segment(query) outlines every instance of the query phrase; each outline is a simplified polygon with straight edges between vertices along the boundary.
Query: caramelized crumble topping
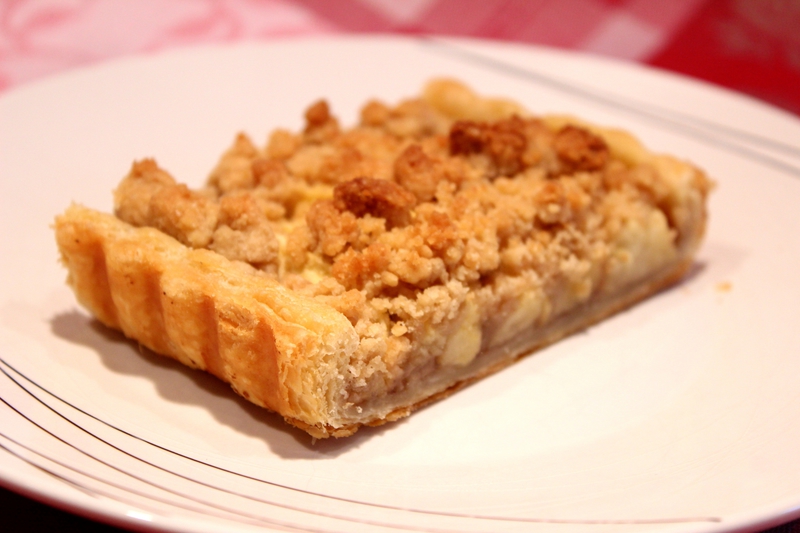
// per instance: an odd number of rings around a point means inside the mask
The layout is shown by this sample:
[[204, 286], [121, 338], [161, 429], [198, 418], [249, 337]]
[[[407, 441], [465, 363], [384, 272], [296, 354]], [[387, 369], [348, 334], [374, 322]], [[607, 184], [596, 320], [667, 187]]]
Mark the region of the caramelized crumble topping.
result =
[[515, 116], [510, 119], [497, 121], [493, 123], [478, 123], [471, 121], [458, 121], [452, 126], [449, 136], [452, 155], [482, 153], [488, 156], [494, 164], [499, 175], [511, 176], [522, 170], [526, 166], [523, 159], [527, 146], [527, 140], [524, 134], [524, 123], [519, 117]]
[[600, 137], [583, 128], [567, 125], [557, 132], [553, 141], [553, 146], [562, 164], [565, 174], [577, 171], [594, 171], [604, 168], [609, 156], [608, 148], [604, 140]]
[[385, 219], [388, 228], [403, 226], [409, 223], [411, 219], [411, 210], [416, 202], [415, 196], [400, 185], [390, 181], [370, 178], [357, 178], [336, 185], [333, 190], [334, 206], [341, 211], [347, 210], [359, 218], [368, 215]]
[[[235, 261], [247, 262], [298, 292], [330, 304], [348, 318], [360, 336], [360, 346], [349, 370], [348, 401], [355, 406], [369, 397], [406, 387], [403, 375], [431, 373], [430, 365], [465, 365], [481, 347], [499, 346], [508, 340], [514, 321], [543, 322], [573, 304], [637, 278], [630, 259], [633, 252], [668, 258], [680, 246], [682, 217], [675, 186], [656, 179], [655, 163], [615, 160], [601, 133], [573, 124], [557, 127], [500, 104], [455, 116], [456, 104], [438, 105], [436, 94], [393, 106], [374, 101], [363, 107], [359, 126], [343, 131], [324, 100], [313, 104], [305, 113], [306, 126], [300, 133], [277, 130], [262, 148], [241, 133], [213, 170], [204, 189], [189, 190], [150, 160], [137, 162], [115, 192], [116, 216], [134, 225], [156, 227], [190, 247], [211, 249]], [[639, 250], [629, 244], [646, 232], [651, 249]], [[692, 176], [703, 195], [710, 188], [701, 173]], [[448, 333], [434, 339], [433, 331]]]
[[313, 251], [328, 257], [333, 257], [344, 251], [346, 246], [356, 242], [360, 234], [356, 216], [350, 212], [341, 212], [331, 200], [321, 200], [314, 203], [310, 208], [306, 217], [306, 222], [315, 244]]

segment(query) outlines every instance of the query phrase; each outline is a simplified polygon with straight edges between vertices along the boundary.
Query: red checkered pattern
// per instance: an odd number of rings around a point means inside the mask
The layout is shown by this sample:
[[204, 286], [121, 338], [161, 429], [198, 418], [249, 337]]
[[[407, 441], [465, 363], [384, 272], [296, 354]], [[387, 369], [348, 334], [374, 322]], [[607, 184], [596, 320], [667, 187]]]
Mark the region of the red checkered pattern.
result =
[[192, 44], [262, 39], [286, 35], [307, 35], [324, 33], [389, 32], [467, 36], [540, 44], [599, 54], [649, 64], [698, 77], [752, 95], [800, 114], [800, 0], [323, 0], [5, 0], [0, 3], [0, 90], [55, 72], [124, 55]]

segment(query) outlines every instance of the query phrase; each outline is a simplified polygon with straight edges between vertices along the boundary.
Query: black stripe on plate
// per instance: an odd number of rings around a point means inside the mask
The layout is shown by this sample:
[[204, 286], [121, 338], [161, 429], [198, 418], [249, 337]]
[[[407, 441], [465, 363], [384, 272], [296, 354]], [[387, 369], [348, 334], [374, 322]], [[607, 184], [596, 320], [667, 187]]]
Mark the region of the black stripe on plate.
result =
[[[205, 506], [219, 510], [239, 518], [246, 518], [248, 522], [273, 525], [310, 533], [330, 533], [329, 530], [310, 529], [293, 524], [276, 521], [257, 515], [253, 515], [221, 506], [209, 501], [196, 498], [154, 483], [144, 478], [137, 476], [110, 463], [98, 458], [55, 434], [0, 397], [0, 401], [14, 411], [31, 424], [52, 437], [85, 456], [103, 465], [124, 475], [160, 490], [167, 492]], [[86, 430], [56, 411], [51, 407], [34, 396], [43, 405], [74, 426], [119, 452], [165, 472], [176, 476], [223, 492], [227, 492], [213, 486], [205, 484], [160, 467], [124, 451]], [[199, 510], [177, 502], [163, 499], [89, 475], [70, 467], [64, 466], [74, 472], [80, 473], [98, 481], [136, 495], [168, 505], [208, 515], [207, 511]], [[65, 466], [53, 458], [35, 451], [31, 450], [38, 455], [60, 465]], [[48, 470], [24, 458], [17, 454], [13, 454], [17, 457], [40, 469]], [[69, 484], [78, 485], [89, 491], [94, 491], [73, 480], [69, 480]], [[105, 494], [108, 498], [124, 503], [128, 503], [115, 496]], [[0, 433], [5, 439], [20, 445], [16, 440], [10, 438], [4, 434]], [[64, 480], [63, 476], [47, 471]], [[151, 511], [156, 515], [162, 514], [157, 511]], [[229, 518], [220, 514], [218, 518]], [[271, 502], [261, 501], [261, 503], [272, 504]], [[4, 370], [0, 371], [8, 376]], [[0, 445], [8, 451], [7, 447]], [[234, 492], [229, 494], [237, 496]]]
[[[208, 510], [204, 507], [195, 508], [178, 502], [159, 498], [150, 493], [145, 493], [132, 488], [112, 482], [81, 470], [39, 452], [0, 431], [1, 437], [32, 454], [36, 455], [74, 473], [128, 493], [171, 506], [195, 512], [201, 515], [209, 515]], [[0, 448], [35, 468], [92, 497], [100, 496], [141, 509], [143, 504], [130, 500], [126, 500], [117, 495], [90, 487], [74, 479], [68, 478], [52, 469], [33, 461], [0, 442]], [[15, 408], [10, 406], [6, 400], [0, 398], [0, 400], [33, 425], [53, 436], [52, 433], [46, 430], [40, 425], [21, 413]], [[97, 461], [127, 475], [131, 474], [120, 470], [102, 461]], [[161, 515], [163, 512], [153, 509], [146, 510], [154, 515]], [[256, 519], [251, 522], [257, 524], [264, 524], [263, 520]], [[218, 517], [230, 519], [227, 513], [218, 515]], [[86, 455], [85, 451], [77, 450]], [[90, 458], [97, 460], [94, 456]], [[134, 476], [130, 476], [140, 480]]]
[[[156, 469], [193, 483], [237, 497], [291, 511], [353, 523], [396, 529], [434, 533], [458, 533], [459, 530], [432, 528], [419, 528], [415, 526], [401, 525], [378, 521], [358, 519], [351, 516], [325, 513], [266, 500], [241, 493], [230, 491], [187, 476], [153, 463], [121, 448], [98, 436], [60, 412], [37, 396], [11, 376], [4, 368], [0, 367], [0, 372], [43, 406], [76, 428], [122, 454]], [[105, 425], [135, 439], [161, 450], [211, 468], [283, 489], [333, 500], [390, 510], [403, 511], [454, 518], [459, 518], [527, 522], [531, 520], [521, 520], [505, 517], [491, 518], [476, 516], [422, 511], [388, 506], [338, 498], [301, 490], [243, 475], [214, 466], [158, 445], [115, 427], [90, 414], [73, 406], [18, 372], [1, 357], [0, 362], [44, 392], [76, 410]], [[84, 455], [114, 470], [153, 487], [173, 494], [235, 515], [239, 515], [266, 523], [316, 533], [324, 533], [329, 530], [307, 529], [296, 525], [267, 520], [262, 517], [245, 513], [190, 496], [154, 483], [102, 460], [60, 437], [33, 420], [0, 396], [0, 401], [30, 423], [54, 438]], [[172, 502], [150, 498], [168, 504]], [[55, 460], [43, 455], [54, 462]]]

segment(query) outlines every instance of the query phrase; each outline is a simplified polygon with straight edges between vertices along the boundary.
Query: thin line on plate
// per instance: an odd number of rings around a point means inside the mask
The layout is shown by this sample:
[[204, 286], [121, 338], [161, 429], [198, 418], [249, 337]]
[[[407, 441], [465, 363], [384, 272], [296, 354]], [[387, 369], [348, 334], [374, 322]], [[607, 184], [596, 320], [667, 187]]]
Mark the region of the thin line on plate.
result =
[[[77, 407], [46, 389], [15, 368], [0, 357], [0, 362], [22, 378], [53, 398], [105, 426], [162, 451], [228, 474], [287, 490], [304, 494], [342, 502], [390, 510], [426, 515], [489, 521], [527, 523], [602, 524], [644, 524], [718, 522], [722, 520], [717, 517], [690, 517], [647, 519], [586, 519], [519, 518], [515, 517], [439, 512], [365, 502], [317, 493], [280, 484], [233, 471], [208, 463], [157, 444], [117, 427], [82, 409]], [[164, 468], [131, 454], [95, 435], [52, 407], [8, 374], [1, 366], [0, 371], [19, 387], [47, 408], [74, 426], [120, 452], [151, 466], [184, 479], [201, 485], [260, 503], [277, 506], [289, 510], [308, 513], [348, 521], [393, 528], [398, 527], [411, 528], [381, 523], [366, 522], [336, 515], [329, 515], [285, 505], [230, 491], [196, 480]], [[424, 529], [419, 531], [450, 531], [444, 530]], [[147, 481], [131, 476], [142, 481]]]
[[777, 141], [696, 117], [664, 109], [654, 105], [640, 102], [632, 104], [629, 98], [623, 98], [591, 88], [582, 86], [527, 68], [523, 68], [516, 65], [463, 48], [448, 41], [444, 41], [430, 37], [421, 37], [420, 42], [430, 50], [497, 71], [514, 77], [546, 86], [577, 97], [637, 116], [668, 130], [676, 131], [703, 142], [718, 147], [800, 178], [800, 166], [795, 166], [775, 157], [758, 151], [750, 146], [725, 139], [724, 134], [731, 137], [800, 158], [800, 148]]
[[[45, 474], [93, 498], [98, 496], [97, 492], [81, 485], [24, 457], [0, 442], [0, 448], [6, 451], [6, 452]], [[46, 457], [28, 447], [9, 437], [0, 431], [0, 436], [13, 443], [29, 451], [42, 457]], [[7, 405], [7, 401], [1, 400]], [[59, 463], [51, 459], [51, 461]], [[67, 466], [68, 469], [73, 469]]]
[[[93, 433], [57, 410], [27, 389], [0, 367], [0, 372], [43, 406], [76, 428], [122, 454], [156, 469], [193, 483], [221, 492], [255, 502], [291, 511], [354, 523], [397, 529], [435, 533], [458, 533], [458, 530], [431, 528], [424, 528], [356, 518], [349, 516], [325, 513], [270, 501], [237, 492], [230, 491], [187, 476], [148, 461], [113, 444]], [[301, 531], [310, 531], [323, 533], [328, 530], [309, 530], [292, 524], [267, 520], [259, 516], [234, 510], [200, 499], [196, 498], [154, 483], [98, 458], [62, 438], [35, 421], [0, 396], [0, 401], [30, 423], [57, 440], [95, 461], [145, 484], [197, 503], [210, 506], [222, 511], [267, 523], [297, 529]], [[389, 507], [361, 502], [332, 498], [336, 500], [394, 510], [416, 512], [456, 518], [484, 518], [479, 516], [447, 514]], [[65, 404], [70, 405], [17, 371], [3, 359], [2, 363], [39, 388]], [[150, 442], [123, 431], [121, 432], [143, 442], [152, 445]], [[91, 415], [86, 415], [114, 429], [120, 430]], [[327, 496], [309, 492], [299, 491], [308, 494], [326, 498]], [[175, 454], [172, 450], [157, 445], [159, 449]], [[267, 482], [271, 485], [285, 489], [289, 487]], [[173, 504], [168, 501], [149, 497], [162, 503]], [[514, 519], [501, 518], [497, 520], [518, 521]], [[9, 440], [15, 441], [0, 433]], [[56, 463], [52, 458], [44, 456]]]
[[[164, 504], [195, 512], [202, 515], [209, 515], [208, 510], [204, 508], [196, 508], [170, 500], [157, 498], [151, 494], [141, 492], [126, 486], [117, 484], [78, 469], [39, 452], [0, 432], [0, 436], [30, 453], [34, 454], [76, 474], [84, 476], [98, 482], [115, 488], [125, 492]], [[36, 463], [13, 450], [0, 442], [0, 448], [37, 469], [92, 497], [104, 497], [118, 502], [141, 507], [141, 503], [123, 499], [119, 496], [94, 488], [89, 487], [78, 481], [66, 477], [45, 466]], [[241, 518], [242, 517], [233, 513], [227, 513], [217, 515], [222, 518], [229, 518], [228, 514]], [[44, 431], [46, 431], [27, 417], [20, 415]], [[162, 513], [154, 509], [148, 509], [155, 515], [161, 515]], [[252, 523], [264, 524], [264, 520], [253, 520]], [[7, 401], [1, 400], [7, 405]]]
[[[292, 524], [268, 519], [264, 517], [226, 508], [209, 501], [199, 499], [153, 483], [94, 456], [60, 437], [32, 419], [9, 403], [6, 399], [0, 397], [0, 401], [30, 423], [55, 439], [93, 460], [122, 474], [148, 485], [191, 501], [222, 511], [238, 518], [242, 518], [259, 523], [291, 528], [300, 531], [316, 533], [330, 533], [330, 530], [309, 529]], [[163, 471], [222, 492], [228, 492], [218, 488], [180, 475], [152, 464], [112, 445], [71, 421], [34, 396], [40, 402], [62, 418], [115, 450]], [[151, 495], [138, 492], [127, 487], [121, 489], [157, 502], [209, 515], [208, 511], [200, 511], [174, 501], [160, 499]], [[124, 503], [129, 503], [112, 496], [108, 496], [112, 499]], [[42, 454], [38, 454], [54, 462], [59, 463], [50, 457]], [[0, 433], [4, 437], [10, 441], [18, 443], [4, 434]], [[117, 486], [105, 480], [98, 480], [112, 486]], [[216, 515], [221, 518], [228, 518], [223, 515]], [[351, 519], [344, 519], [351, 522], [358, 522]], [[272, 502], [262, 502], [270, 504]], [[299, 512], [308, 512], [303, 510]], [[5, 371], [1, 370], [6, 375]]]

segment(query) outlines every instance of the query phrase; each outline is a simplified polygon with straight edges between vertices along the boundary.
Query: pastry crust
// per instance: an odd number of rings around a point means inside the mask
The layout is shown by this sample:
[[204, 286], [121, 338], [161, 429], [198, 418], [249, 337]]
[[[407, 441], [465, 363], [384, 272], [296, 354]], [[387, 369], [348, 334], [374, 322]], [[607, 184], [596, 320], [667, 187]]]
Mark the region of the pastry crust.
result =
[[277, 131], [260, 150], [241, 134], [211, 174], [206, 189], [192, 190], [178, 183], [152, 160], [137, 162], [115, 193], [115, 216], [74, 205], [55, 220], [56, 238], [69, 281], [79, 301], [103, 323], [155, 351], [220, 377], [244, 397], [283, 416], [286, 421], [318, 438], [348, 436], [362, 426], [390, 422], [508, 365], [520, 357], [594, 323], [679, 280], [691, 264], [706, 227], [706, 198], [711, 186], [702, 170], [672, 157], [650, 153], [627, 133], [599, 128], [568, 117], [533, 117], [513, 102], [479, 97], [457, 82], [442, 79], [429, 84], [422, 97], [390, 107], [376, 101], [365, 105], [359, 126], [343, 132], [323, 101], [309, 108], [303, 133]]

